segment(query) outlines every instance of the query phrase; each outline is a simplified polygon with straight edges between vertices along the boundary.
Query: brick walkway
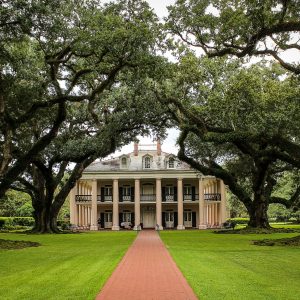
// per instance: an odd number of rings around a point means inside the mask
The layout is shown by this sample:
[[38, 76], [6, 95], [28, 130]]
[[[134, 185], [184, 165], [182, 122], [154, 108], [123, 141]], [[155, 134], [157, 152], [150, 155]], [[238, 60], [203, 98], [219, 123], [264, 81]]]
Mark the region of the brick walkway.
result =
[[96, 300], [193, 300], [197, 298], [173, 260], [156, 232], [154, 231], [141, 231], [131, 247], [129, 249], [120, 263], [102, 289]]

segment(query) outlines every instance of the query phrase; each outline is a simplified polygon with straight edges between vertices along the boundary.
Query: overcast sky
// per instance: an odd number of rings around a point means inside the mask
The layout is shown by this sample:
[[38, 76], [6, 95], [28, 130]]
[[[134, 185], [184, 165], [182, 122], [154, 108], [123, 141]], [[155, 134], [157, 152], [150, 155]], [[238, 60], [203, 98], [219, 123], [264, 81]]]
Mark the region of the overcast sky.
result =
[[167, 16], [168, 11], [167, 10], [167, 6], [171, 5], [171, 4], [175, 3], [175, 0], [147, 0], [151, 6], [152, 7], [153, 7], [157, 15], [161, 18]]

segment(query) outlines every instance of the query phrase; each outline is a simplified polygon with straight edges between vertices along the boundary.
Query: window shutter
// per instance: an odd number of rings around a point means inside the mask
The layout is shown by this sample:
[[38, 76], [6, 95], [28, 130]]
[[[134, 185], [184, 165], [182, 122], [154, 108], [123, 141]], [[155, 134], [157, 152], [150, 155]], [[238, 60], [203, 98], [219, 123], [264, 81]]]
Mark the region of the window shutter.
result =
[[174, 201], [178, 201], [177, 198], [177, 186], [175, 186], [174, 189]]
[[162, 201], [165, 202], [166, 200], [166, 188], [164, 187], [162, 187]]
[[104, 202], [104, 187], [101, 187], [101, 202]]
[[177, 228], [178, 222], [178, 212], [174, 212], [174, 227]]
[[121, 213], [119, 213], [119, 226], [121, 226], [121, 224], [123, 221], [123, 214]]
[[165, 212], [162, 212], [162, 225], [164, 229], [166, 227], [165, 216]]
[[196, 225], [196, 212], [192, 212], [192, 227], [194, 227], [195, 229]]
[[192, 186], [192, 201], [195, 201], [195, 186]]
[[134, 202], [134, 187], [131, 187], [131, 202]]
[[119, 202], [123, 202], [123, 188], [121, 187], [119, 187]]
[[100, 220], [101, 228], [104, 228], [104, 220], [105, 222], [104, 217], [104, 213], [100, 213]]

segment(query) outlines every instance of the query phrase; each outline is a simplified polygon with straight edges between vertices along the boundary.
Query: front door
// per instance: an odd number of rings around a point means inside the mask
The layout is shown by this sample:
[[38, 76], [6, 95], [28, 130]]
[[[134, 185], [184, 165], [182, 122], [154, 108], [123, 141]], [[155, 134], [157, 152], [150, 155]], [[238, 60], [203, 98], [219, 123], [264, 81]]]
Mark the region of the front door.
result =
[[142, 218], [143, 228], [154, 228], [155, 226], [155, 210], [144, 210], [143, 213]]
[[192, 211], [185, 211], [184, 214], [184, 224], [185, 228], [189, 228], [192, 227], [193, 216]]
[[166, 228], [174, 228], [174, 212], [165, 212], [165, 220]]
[[112, 212], [105, 212], [104, 215], [104, 228], [112, 228]]

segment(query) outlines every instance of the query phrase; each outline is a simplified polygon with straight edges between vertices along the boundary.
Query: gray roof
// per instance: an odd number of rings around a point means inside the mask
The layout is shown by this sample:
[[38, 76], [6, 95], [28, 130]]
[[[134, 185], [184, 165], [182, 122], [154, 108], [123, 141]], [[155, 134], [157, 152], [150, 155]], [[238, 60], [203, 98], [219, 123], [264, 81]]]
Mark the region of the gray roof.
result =
[[[161, 151], [161, 155], [158, 155], [156, 150], [139, 150], [138, 154], [136, 157], [133, 152], [128, 154], [124, 154], [118, 157], [107, 160], [97, 161], [94, 162], [86, 168], [84, 172], [99, 172], [122, 171], [142, 171], [165, 170], [169, 169], [168, 160], [169, 162], [170, 157], [174, 158], [174, 168], [169, 170], [191, 170], [191, 168], [185, 163], [180, 161], [175, 155]], [[145, 169], [143, 163], [146, 156], [150, 157], [151, 165], [150, 169]], [[126, 166], [122, 165], [121, 161], [124, 156], [127, 162]]]

